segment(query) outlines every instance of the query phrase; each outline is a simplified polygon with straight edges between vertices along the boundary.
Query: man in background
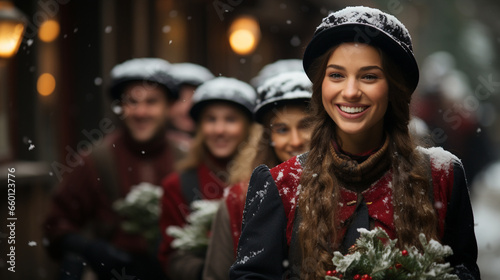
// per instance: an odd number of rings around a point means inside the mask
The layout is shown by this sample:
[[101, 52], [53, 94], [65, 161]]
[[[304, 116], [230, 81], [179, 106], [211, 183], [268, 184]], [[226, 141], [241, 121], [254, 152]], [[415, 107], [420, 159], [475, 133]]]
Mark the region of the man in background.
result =
[[[120, 124], [115, 127], [110, 120], [105, 129], [109, 132], [99, 144], [95, 145], [86, 155], [81, 157], [78, 166], [63, 177], [53, 196], [52, 206], [44, 224], [44, 232], [48, 241], [47, 248], [52, 257], [61, 260], [60, 279], [80, 279], [85, 267], [90, 267], [99, 279], [122, 279], [126, 277], [137, 279], [166, 279], [156, 257], [157, 242], [150, 240], [141, 232], [134, 232], [122, 226], [124, 221], [133, 223], [133, 217], [126, 217], [117, 211], [116, 201], [123, 200], [135, 186], [146, 184], [154, 188], [160, 185], [161, 180], [173, 170], [174, 158], [166, 136], [167, 125], [169, 110], [176, 96], [172, 77], [168, 73], [172, 65], [165, 60], [154, 58], [140, 58], [130, 60], [115, 66], [111, 72], [111, 87], [109, 92], [115, 106], [114, 110], [119, 116]], [[147, 208], [157, 209], [158, 205], [148, 205]], [[159, 230], [155, 222], [152, 227]], [[138, 217], [144, 219], [148, 217]]]

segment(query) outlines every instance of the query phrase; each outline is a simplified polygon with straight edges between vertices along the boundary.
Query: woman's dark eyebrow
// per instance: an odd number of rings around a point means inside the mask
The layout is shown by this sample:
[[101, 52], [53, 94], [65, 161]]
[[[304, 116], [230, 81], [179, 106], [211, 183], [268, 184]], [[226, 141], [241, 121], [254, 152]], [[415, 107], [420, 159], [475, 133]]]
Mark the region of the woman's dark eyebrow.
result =
[[372, 65], [374, 66], [367, 66], [360, 68], [360, 71], [368, 71], [373, 69], [377, 69], [383, 72], [383, 69], [380, 67], [376, 65]]
[[[384, 70], [380, 67], [376, 65], [372, 65], [370, 66], [365, 66], [360, 68], [359, 70], [362, 71], [366, 71], [374, 69], [380, 69], [378, 70], [382, 71]], [[331, 64], [327, 66], [327, 68], [331, 68], [344, 71], [346, 70], [346, 68], [342, 66], [333, 64]]]
[[287, 124], [283, 122], [278, 122], [274, 123], [272, 122], [269, 124], [272, 126], [286, 126]]
[[346, 70], [345, 67], [333, 64], [331, 64], [327, 66], [327, 68], [331, 68], [339, 70], [344, 70], [344, 71]]

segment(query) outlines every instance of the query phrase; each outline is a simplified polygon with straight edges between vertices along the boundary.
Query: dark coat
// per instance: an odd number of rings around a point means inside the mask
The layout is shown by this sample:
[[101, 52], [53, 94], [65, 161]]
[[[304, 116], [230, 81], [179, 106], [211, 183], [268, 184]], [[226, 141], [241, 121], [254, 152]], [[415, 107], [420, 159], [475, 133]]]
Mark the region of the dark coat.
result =
[[[297, 248], [290, 247], [294, 233], [295, 210], [300, 192], [299, 184], [302, 167], [299, 158], [295, 157], [270, 170], [265, 166], [260, 166], [254, 171], [248, 189], [241, 236], [238, 247], [238, 256], [230, 271], [230, 279], [282, 279], [284, 275], [297, 275], [298, 271], [292, 265], [288, 265], [289, 252]], [[448, 260], [455, 269], [455, 273], [462, 279], [480, 279], [477, 263], [477, 246], [474, 231], [474, 223], [468, 190], [462, 166], [458, 158], [440, 148], [423, 149], [431, 157], [432, 175], [435, 207], [438, 215], [441, 238], [440, 242], [451, 247], [454, 253]], [[392, 177], [389, 169], [379, 180], [368, 189], [360, 193], [369, 204], [368, 209], [372, 225], [382, 227], [391, 237], [395, 237], [391, 190], [390, 185]], [[342, 205], [340, 215], [341, 220], [349, 218], [355, 210], [348, 201], [356, 200], [358, 194], [342, 188], [341, 193]]]

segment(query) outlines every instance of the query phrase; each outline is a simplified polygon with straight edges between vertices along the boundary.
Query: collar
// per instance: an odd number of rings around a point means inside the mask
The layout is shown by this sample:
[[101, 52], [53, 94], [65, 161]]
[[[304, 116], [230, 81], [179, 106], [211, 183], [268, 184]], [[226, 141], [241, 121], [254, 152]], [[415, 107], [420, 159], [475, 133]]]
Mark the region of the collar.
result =
[[377, 180], [388, 170], [390, 162], [390, 157], [388, 153], [388, 148], [390, 139], [387, 135], [385, 141], [380, 148], [361, 155], [355, 155], [352, 158], [350, 155], [343, 153], [335, 148], [336, 144], [332, 142], [330, 146], [330, 151], [333, 155], [332, 166], [333, 171], [339, 184], [347, 189], [359, 192], [366, 189]]

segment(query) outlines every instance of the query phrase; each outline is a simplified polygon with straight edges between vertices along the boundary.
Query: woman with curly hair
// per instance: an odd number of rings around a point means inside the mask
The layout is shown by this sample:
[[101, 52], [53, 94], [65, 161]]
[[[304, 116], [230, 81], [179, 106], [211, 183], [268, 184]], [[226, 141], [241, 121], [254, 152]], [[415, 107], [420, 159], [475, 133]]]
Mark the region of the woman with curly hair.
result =
[[456, 156], [440, 148], [425, 148], [418, 146], [409, 129], [411, 96], [417, 85], [419, 77], [418, 67], [413, 53], [410, 35], [402, 23], [393, 16], [375, 9], [363, 7], [349, 7], [328, 15], [318, 27], [304, 54], [304, 69], [313, 83], [311, 105], [315, 119], [310, 152], [293, 158], [271, 169], [261, 165], [255, 169], [249, 184], [237, 259], [231, 269], [231, 279], [324, 279], [326, 271], [335, 269], [331, 260], [335, 251], [347, 252], [359, 236], [358, 228], [372, 229], [379, 226], [393, 239], [397, 239], [397, 247], [421, 246], [418, 237], [420, 233], [451, 247], [454, 254], [447, 259], [460, 279], [480, 279], [477, 263], [477, 251], [472, 210], [462, 164]]

